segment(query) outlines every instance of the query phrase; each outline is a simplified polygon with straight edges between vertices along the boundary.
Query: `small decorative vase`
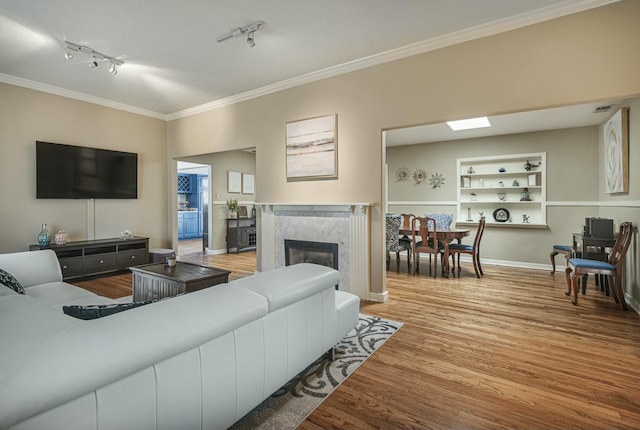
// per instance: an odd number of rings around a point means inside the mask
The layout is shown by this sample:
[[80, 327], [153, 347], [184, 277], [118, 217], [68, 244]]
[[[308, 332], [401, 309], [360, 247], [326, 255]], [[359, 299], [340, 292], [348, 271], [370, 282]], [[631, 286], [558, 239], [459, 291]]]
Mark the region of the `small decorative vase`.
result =
[[236, 219], [237, 217], [237, 211], [229, 211], [229, 219]]
[[51, 240], [51, 236], [48, 230], [47, 229], [47, 225], [42, 223], [42, 227], [40, 232], [38, 236], [38, 242], [40, 246], [47, 246], [49, 245]]
[[66, 244], [68, 240], [68, 236], [65, 231], [61, 230], [54, 235], [54, 243], [57, 245], [62, 245]]

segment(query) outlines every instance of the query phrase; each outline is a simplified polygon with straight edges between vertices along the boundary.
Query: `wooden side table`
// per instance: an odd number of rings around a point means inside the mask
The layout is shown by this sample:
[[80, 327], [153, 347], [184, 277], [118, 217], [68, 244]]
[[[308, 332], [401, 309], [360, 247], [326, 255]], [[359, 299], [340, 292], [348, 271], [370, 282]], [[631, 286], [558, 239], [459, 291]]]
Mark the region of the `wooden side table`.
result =
[[150, 264], [129, 268], [132, 272], [132, 284], [133, 302], [156, 300], [171, 297], [228, 282], [229, 271], [211, 267], [202, 266], [185, 262], [177, 262], [175, 266], [170, 267], [163, 263]]

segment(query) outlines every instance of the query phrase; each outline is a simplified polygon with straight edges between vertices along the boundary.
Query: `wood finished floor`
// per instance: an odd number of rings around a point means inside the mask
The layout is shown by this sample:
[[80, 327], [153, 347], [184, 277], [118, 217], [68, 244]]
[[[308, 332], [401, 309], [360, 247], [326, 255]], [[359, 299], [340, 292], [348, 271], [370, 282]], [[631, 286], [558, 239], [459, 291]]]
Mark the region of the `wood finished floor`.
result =
[[[425, 273], [416, 277], [406, 274], [406, 262], [401, 264], [401, 273], [387, 272], [389, 299], [386, 303], [362, 303], [361, 312], [405, 322], [404, 326], [353, 374], [300, 425], [299, 429], [515, 429], [640, 429], [640, 316], [633, 311], [624, 312], [611, 298], [596, 290], [592, 282], [576, 307], [565, 294], [564, 274], [484, 265], [485, 275], [481, 280], [475, 277], [470, 263], [463, 263], [463, 276], [451, 279], [431, 278]], [[214, 256], [193, 255], [183, 259], [232, 270], [231, 279], [247, 276], [255, 271], [255, 252]], [[126, 274], [75, 283], [102, 294], [117, 297], [130, 294], [130, 275]]]

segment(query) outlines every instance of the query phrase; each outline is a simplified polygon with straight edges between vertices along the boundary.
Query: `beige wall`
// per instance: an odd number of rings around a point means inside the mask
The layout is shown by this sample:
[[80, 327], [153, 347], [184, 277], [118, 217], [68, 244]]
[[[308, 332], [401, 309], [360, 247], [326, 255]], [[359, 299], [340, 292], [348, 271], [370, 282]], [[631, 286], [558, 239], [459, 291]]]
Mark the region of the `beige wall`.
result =
[[[640, 56], [636, 55], [636, 41], [640, 39], [640, 2], [629, 0], [597, 9], [513, 31], [404, 59], [272, 94], [267, 96], [170, 122], [168, 126], [169, 155], [175, 157], [256, 146], [256, 176], [260, 185], [256, 197], [258, 201], [287, 202], [314, 200], [320, 202], [373, 201], [371, 290], [380, 293], [384, 288], [383, 228], [380, 217], [383, 212], [383, 154], [381, 140], [381, 129], [487, 114], [497, 114], [640, 94]], [[339, 163], [339, 179], [335, 181], [300, 182], [288, 183], [285, 178], [284, 125], [287, 121], [327, 114], [338, 113]]]
[[[166, 212], [167, 203], [166, 186], [166, 122], [67, 98], [0, 83], [0, 152], [2, 159], [0, 174], [0, 253], [27, 250], [29, 245], [36, 243], [41, 224], [46, 222], [51, 233], [61, 229], [67, 232], [70, 240], [85, 240], [94, 234], [91, 224], [95, 226], [95, 238], [118, 237], [121, 231], [128, 229], [138, 235], [149, 237], [151, 246], [167, 246], [169, 235]], [[138, 200], [95, 200], [95, 204], [90, 200], [36, 200], [35, 140], [132, 152], [138, 153]]]

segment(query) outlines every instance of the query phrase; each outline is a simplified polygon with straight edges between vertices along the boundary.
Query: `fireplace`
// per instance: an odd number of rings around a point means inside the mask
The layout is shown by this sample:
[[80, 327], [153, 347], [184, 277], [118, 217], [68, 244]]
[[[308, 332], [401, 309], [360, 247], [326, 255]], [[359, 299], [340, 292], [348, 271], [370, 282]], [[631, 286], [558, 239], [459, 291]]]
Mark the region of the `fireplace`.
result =
[[[357, 294], [363, 301], [372, 299], [382, 302], [386, 299], [369, 293], [370, 277], [370, 203], [331, 203], [319, 204], [297, 203], [260, 203], [258, 254], [258, 270], [263, 271], [291, 264], [289, 251], [285, 249], [285, 240], [292, 240], [338, 244], [332, 246], [333, 259], [331, 263], [316, 262], [332, 267], [339, 267], [340, 278], [339, 283], [339, 290]], [[311, 253], [306, 254], [307, 259]]]
[[294, 240], [284, 239], [285, 249], [285, 262], [286, 266], [304, 262], [313, 263], [333, 268], [338, 270], [338, 244], [334, 243], [307, 241]]

